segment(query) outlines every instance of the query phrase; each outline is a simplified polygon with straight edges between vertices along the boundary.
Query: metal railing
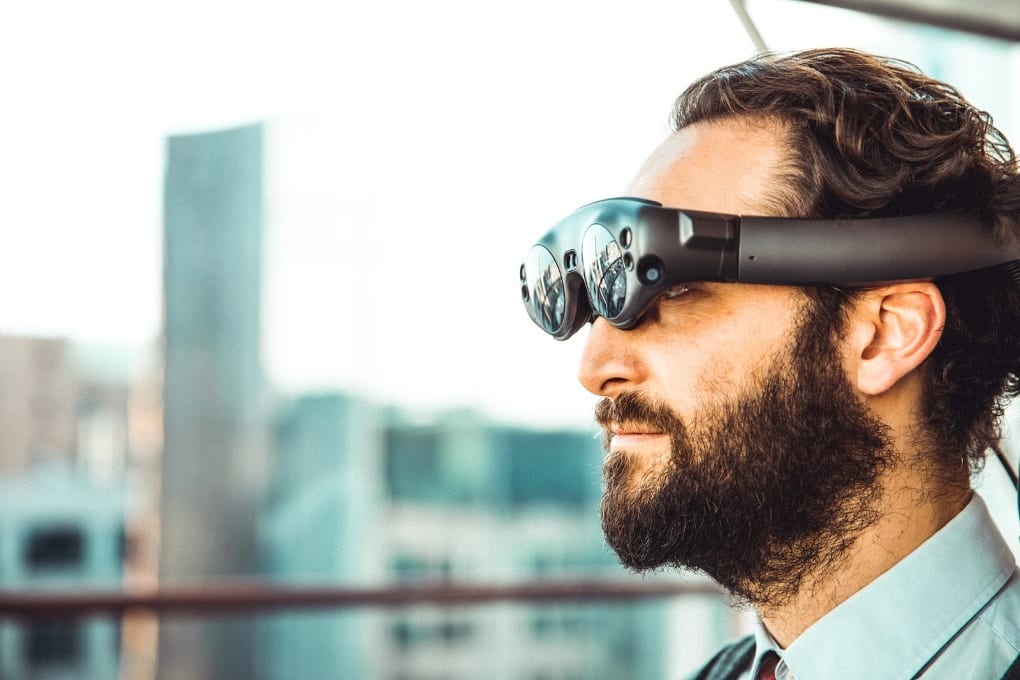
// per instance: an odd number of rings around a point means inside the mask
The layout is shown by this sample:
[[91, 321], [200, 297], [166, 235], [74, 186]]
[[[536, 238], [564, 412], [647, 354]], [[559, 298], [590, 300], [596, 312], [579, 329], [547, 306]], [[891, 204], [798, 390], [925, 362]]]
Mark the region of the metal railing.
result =
[[0, 619], [19, 619], [108, 615], [116, 616], [137, 612], [148, 612], [161, 617], [171, 615], [197, 615], [203, 617], [241, 612], [304, 609], [372, 607], [403, 607], [419, 605], [457, 606], [507, 602], [626, 601], [692, 595], [723, 595], [719, 588], [709, 583], [634, 583], [605, 579], [597, 580], [550, 581], [494, 585], [415, 584], [379, 587], [356, 587], [309, 585], [287, 585], [258, 581], [235, 581], [197, 586], [162, 588], [148, 592], [109, 590], [60, 591], [21, 589], [0, 591]]

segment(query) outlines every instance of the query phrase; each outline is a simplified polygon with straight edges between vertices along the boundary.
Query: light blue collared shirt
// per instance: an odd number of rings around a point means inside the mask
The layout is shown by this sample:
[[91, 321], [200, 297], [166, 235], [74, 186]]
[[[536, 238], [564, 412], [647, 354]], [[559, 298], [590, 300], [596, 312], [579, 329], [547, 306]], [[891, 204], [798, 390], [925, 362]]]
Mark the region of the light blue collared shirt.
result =
[[982, 499], [976, 493], [968, 505], [944, 527], [889, 570], [813, 624], [785, 650], [780, 650], [760, 623], [755, 628], [756, 649], [752, 672], [742, 677], [754, 678], [763, 655], [772, 649], [782, 656], [776, 674], [778, 680], [829, 680], [847, 678], [867, 678], [871, 680], [907, 680], [923, 676], [924, 680], [999, 680], [1020, 652], [1020, 581], [1015, 558], [996, 527]]

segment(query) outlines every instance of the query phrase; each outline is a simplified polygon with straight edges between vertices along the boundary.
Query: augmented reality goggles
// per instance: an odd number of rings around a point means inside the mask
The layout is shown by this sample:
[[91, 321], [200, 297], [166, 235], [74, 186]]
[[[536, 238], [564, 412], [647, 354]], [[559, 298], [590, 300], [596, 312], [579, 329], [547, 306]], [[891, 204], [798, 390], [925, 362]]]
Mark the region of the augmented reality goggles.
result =
[[623, 330], [634, 327], [651, 304], [672, 286], [690, 281], [713, 281], [805, 285], [840, 285], [849, 287], [933, 277], [986, 268], [1020, 260], [1020, 246], [997, 243], [975, 214], [941, 213], [885, 218], [826, 220], [742, 216], [664, 207], [657, 202], [636, 198], [612, 198], [584, 205], [552, 228], [533, 247], [520, 268], [521, 297], [532, 320], [555, 339], [566, 340], [597, 315]]

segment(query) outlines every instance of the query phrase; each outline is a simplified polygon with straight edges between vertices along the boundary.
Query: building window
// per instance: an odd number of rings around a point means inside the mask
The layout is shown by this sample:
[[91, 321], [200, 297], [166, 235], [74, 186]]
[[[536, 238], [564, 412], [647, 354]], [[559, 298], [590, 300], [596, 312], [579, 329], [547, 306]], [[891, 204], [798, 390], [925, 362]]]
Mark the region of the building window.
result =
[[25, 562], [31, 570], [51, 570], [80, 568], [84, 555], [84, 537], [79, 527], [67, 526], [58, 526], [33, 531], [29, 536], [26, 546]]
[[439, 621], [414, 621], [407, 619], [402, 619], [395, 622], [391, 627], [390, 637], [396, 647], [404, 650], [421, 645], [436, 645], [453, 646], [465, 644], [473, 638], [475, 633], [475, 626], [470, 622], [461, 620], [447, 619]]
[[23, 653], [26, 664], [29, 668], [37, 668], [47, 666], [68, 666], [76, 664], [81, 659], [81, 630], [78, 622], [53, 620], [36, 622], [26, 628], [25, 632]]

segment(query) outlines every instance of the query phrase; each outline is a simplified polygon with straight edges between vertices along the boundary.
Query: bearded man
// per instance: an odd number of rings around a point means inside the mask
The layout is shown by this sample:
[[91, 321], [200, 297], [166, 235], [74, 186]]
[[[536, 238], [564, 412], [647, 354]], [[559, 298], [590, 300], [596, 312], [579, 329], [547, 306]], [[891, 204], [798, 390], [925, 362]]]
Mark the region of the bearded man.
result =
[[[704, 572], [756, 610], [756, 634], [725, 649], [695, 677], [830, 680], [841, 678], [938, 679], [999, 678], [1020, 668], [1020, 586], [1015, 559], [969, 480], [997, 439], [1004, 400], [1017, 394], [1020, 359], [1020, 184], [1012, 149], [990, 120], [948, 85], [925, 76], [908, 64], [839, 48], [760, 57], [713, 72], [691, 85], [677, 100], [672, 117], [674, 131], [649, 157], [622, 198], [562, 222], [557, 232], [586, 229], [582, 247], [545, 245], [521, 269], [522, 293], [536, 323], [562, 340], [590, 321], [578, 378], [600, 400], [596, 412], [607, 452], [602, 517], [607, 540], [625, 566], [638, 571], [674, 567]], [[639, 224], [660, 205], [678, 209], [680, 243], [720, 243], [709, 275], [679, 275], [672, 255], [641, 250], [659, 235]], [[726, 215], [812, 219], [784, 232], [783, 267], [756, 274], [768, 251], [748, 254], [732, 245], [775, 223]], [[853, 261], [851, 273], [825, 270], [828, 241]], [[817, 245], [789, 246], [828, 223], [834, 224]], [[635, 288], [656, 291], [646, 302], [632, 302]]]

